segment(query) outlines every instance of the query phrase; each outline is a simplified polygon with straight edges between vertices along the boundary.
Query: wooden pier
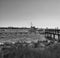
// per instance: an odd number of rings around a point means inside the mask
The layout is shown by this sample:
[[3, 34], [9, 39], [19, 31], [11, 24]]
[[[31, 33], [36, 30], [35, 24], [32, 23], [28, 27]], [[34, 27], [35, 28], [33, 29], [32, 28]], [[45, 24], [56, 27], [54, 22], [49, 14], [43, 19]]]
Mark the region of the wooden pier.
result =
[[56, 40], [60, 41], [60, 29], [45, 29], [45, 37]]

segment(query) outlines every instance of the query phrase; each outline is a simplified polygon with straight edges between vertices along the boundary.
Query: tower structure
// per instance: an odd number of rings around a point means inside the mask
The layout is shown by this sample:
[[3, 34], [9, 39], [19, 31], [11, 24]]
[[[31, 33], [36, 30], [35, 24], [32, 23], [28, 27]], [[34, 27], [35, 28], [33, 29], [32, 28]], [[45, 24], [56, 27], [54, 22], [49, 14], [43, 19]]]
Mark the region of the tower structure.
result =
[[34, 27], [31, 21], [31, 26], [29, 31], [31, 32], [29, 33], [36, 33], [36, 30], [35, 25]]
[[33, 27], [32, 21], [31, 23], [31, 27]]

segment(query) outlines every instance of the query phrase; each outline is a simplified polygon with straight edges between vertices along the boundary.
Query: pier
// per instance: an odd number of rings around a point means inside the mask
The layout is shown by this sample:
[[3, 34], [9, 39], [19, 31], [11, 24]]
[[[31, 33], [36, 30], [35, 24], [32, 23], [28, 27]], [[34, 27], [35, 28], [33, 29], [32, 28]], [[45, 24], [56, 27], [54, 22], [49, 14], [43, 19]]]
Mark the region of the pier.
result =
[[46, 38], [50, 38], [52, 40], [56, 40], [60, 41], [60, 29], [45, 29], [45, 36]]

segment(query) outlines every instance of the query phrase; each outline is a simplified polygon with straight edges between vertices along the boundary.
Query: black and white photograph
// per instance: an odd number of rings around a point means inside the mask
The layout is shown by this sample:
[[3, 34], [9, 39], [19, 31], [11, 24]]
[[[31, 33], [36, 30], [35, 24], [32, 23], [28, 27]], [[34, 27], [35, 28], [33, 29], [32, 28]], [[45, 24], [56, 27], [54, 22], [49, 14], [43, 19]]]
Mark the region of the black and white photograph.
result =
[[60, 58], [60, 0], [0, 0], [0, 58]]

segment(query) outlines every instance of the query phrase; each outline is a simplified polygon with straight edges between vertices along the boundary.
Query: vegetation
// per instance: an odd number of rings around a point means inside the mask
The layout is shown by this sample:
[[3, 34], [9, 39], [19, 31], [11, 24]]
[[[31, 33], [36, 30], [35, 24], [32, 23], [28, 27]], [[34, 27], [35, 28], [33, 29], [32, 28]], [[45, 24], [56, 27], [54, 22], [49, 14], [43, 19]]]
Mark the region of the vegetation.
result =
[[[31, 48], [31, 47], [29, 47], [25, 45], [25, 47], [23, 43], [19, 43], [19, 42], [16, 43], [15, 44], [12, 44], [10, 45], [10, 43], [8, 43], [7, 44], [6, 43], [2, 45], [0, 45], [0, 58], [60, 58], [60, 44], [57, 43], [57, 44], [54, 44], [50, 46], [42, 47], [42, 49], [41, 49], [41, 47], [38, 48], [37, 46], [35, 49], [34, 47]], [[44, 49], [43, 48], [44, 48]], [[42, 50], [43, 49], [43, 50]]]
[[[46, 41], [40, 41], [40, 38], [43, 39], [44, 37], [41, 37], [41, 35], [39, 34], [38, 33], [36, 34], [36, 28], [33, 27], [33, 28], [31, 28], [31, 30], [29, 30], [30, 33], [26, 33], [26, 32], [23, 33], [23, 32], [22, 33], [21, 32], [16, 32], [14, 31], [14, 32], [6, 32], [4, 31], [4, 32], [0, 32], [0, 40], [2, 40], [2, 39], [6, 41], [6, 38], [8, 40], [9, 39], [10, 40], [11, 39], [11, 42], [5, 42], [3, 44], [0, 44], [0, 58], [60, 58], [60, 43], [57, 42], [57, 43], [54, 43], [53, 39], [52, 41], [51, 40], [49, 42], [46, 40]], [[39, 39], [37, 42], [33, 42], [33, 40]], [[12, 41], [13, 39], [18, 42], [14, 42]], [[27, 42], [29, 40], [29, 41], [32, 41], [32, 42], [29, 43]], [[32, 40], [32, 39], [34, 39]], [[23, 40], [25, 40], [23, 41]], [[17, 38], [18, 38], [18, 39]], [[28, 39], [27, 38], [28, 38]], [[17, 39], [17, 40], [16, 39]], [[18, 40], [18, 41], [17, 41]], [[20, 41], [19, 40], [20, 40]]]

